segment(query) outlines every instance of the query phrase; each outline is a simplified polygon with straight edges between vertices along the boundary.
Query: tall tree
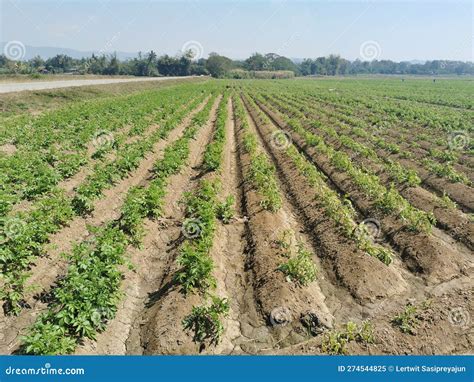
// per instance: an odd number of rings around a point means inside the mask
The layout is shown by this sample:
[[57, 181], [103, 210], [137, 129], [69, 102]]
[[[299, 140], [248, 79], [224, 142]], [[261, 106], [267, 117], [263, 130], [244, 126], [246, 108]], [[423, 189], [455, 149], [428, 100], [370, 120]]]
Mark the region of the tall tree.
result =
[[264, 70], [268, 70], [269, 66], [269, 64], [268, 59], [261, 54], [259, 53], [253, 53], [246, 61], [245, 59], [246, 68], [249, 70], [253, 70], [257, 71]]
[[232, 60], [224, 56], [221, 56], [214, 52], [209, 54], [209, 58], [207, 59], [206, 68], [213, 77], [223, 77], [232, 67]]

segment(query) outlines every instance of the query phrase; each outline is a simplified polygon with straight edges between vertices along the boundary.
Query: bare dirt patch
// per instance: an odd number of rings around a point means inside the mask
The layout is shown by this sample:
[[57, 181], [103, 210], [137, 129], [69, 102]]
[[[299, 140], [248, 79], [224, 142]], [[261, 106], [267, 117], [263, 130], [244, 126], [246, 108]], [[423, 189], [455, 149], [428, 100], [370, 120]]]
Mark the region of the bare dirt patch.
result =
[[6, 155], [13, 155], [17, 150], [16, 146], [12, 144], [7, 143], [7, 144], [0, 145], [0, 153], [2, 153]]

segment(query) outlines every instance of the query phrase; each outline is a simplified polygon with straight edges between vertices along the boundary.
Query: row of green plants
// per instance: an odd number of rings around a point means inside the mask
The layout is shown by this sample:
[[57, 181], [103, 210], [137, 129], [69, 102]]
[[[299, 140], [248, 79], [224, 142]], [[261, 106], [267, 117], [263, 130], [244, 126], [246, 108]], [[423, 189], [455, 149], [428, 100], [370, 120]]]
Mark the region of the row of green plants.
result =
[[0, 250], [1, 287], [0, 292], [0, 299], [4, 302], [3, 307], [5, 312], [9, 314], [19, 314], [23, 306], [23, 298], [25, 291], [25, 284], [29, 276], [27, 269], [37, 256], [44, 255], [46, 245], [50, 236], [64, 226], [75, 216], [70, 201], [61, 189], [54, 189], [49, 196], [41, 199], [37, 202], [34, 210], [29, 214], [21, 212], [11, 218], [0, 219], [2, 232]]
[[[354, 117], [355, 114], [354, 109], [346, 106], [344, 111], [335, 112], [327, 108], [327, 104], [323, 103], [316, 109], [322, 113], [337, 126], [346, 123], [353, 127], [358, 129], [358, 132], [353, 131], [354, 134], [362, 136], [369, 142], [382, 149], [392, 154], [396, 154], [405, 159], [409, 158], [415, 161], [423, 167], [440, 177], [444, 178], [453, 183], [462, 183], [470, 186], [470, 179], [463, 173], [453, 168], [452, 164], [461, 159], [460, 150], [468, 151], [470, 145], [468, 135], [468, 130], [460, 130], [465, 132], [462, 138], [466, 140], [464, 148], [450, 147], [450, 137], [456, 130], [452, 131], [448, 130], [448, 134], [444, 133], [442, 138], [439, 134], [433, 134], [419, 133], [413, 138], [413, 131], [401, 124], [399, 119], [379, 121], [378, 116], [372, 112], [369, 114], [364, 114], [364, 119]], [[395, 139], [414, 149], [419, 149], [423, 147], [421, 143], [423, 143], [430, 148], [421, 150], [427, 154], [420, 158], [409, 151], [402, 149], [398, 144], [390, 142], [380, 137], [382, 133], [387, 137], [391, 135]], [[311, 110], [314, 110], [314, 99], [312, 104], [310, 97]], [[299, 96], [298, 98], [300, 102], [306, 98]], [[360, 135], [361, 130], [365, 132]], [[341, 105], [337, 105], [339, 109]], [[392, 128], [396, 125], [396, 129]]]
[[[312, 253], [306, 249], [303, 242], [293, 243], [294, 232], [290, 230], [283, 230], [275, 242], [280, 250], [282, 256], [289, 258], [278, 266], [278, 270], [285, 274], [287, 281], [302, 287], [306, 286], [317, 279], [317, 270], [312, 258]], [[241, 98], [238, 98], [239, 104], [236, 105], [236, 115], [239, 121], [240, 125], [245, 131], [243, 138], [243, 144], [247, 153], [256, 155], [252, 161], [265, 160], [265, 164], [259, 164], [255, 168], [251, 164], [248, 174], [248, 178], [253, 182], [256, 175], [262, 177], [260, 184], [263, 186], [266, 182], [262, 175], [265, 175], [274, 181], [275, 186], [273, 199], [278, 198], [279, 202], [278, 206], [281, 206], [281, 199], [278, 188], [274, 171], [274, 167], [270, 165], [267, 158], [263, 152], [257, 154], [258, 146], [256, 135], [251, 133], [246, 117], [246, 112]], [[252, 100], [243, 95], [246, 104], [254, 105]], [[261, 203], [264, 208], [267, 204], [264, 198]], [[237, 109], [242, 107], [242, 110]]]
[[[96, 150], [89, 159], [85, 143], [80, 141], [76, 142], [74, 147], [70, 146], [61, 147], [61, 142], [48, 142], [49, 146], [38, 149], [28, 146], [10, 156], [0, 156], [1, 179], [0, 194], [0, 216], [4, 216], [11, 210], [14, 205], [24, 199], [33, 201], [47, 193], [61, 181], [73, 175], [92, 159], [102, 159], [107, 153], [120, 147], [127, 137], [140, 132], [148, 125], [146, 117], [153, 115], [156, 120], [164, 116], [164, 114], [155, 115], [154, 113], [149, 113], [133, 121], [131, 131], [120, 132], [101, 130], [88, 144], [93, 144]], [[160, 99], [161, 103], [166, 103], [168, 108], [173, 111], [173, 97]], [[128, 119], [116, 124], [121, 127], [124, 122], [130, 123]], [[139, 130], [135, 131], [136, 126], [141, 126]], [[27, 128], [35, 129], [36, 125]], [[82, 126], [76, 129], [82, 131]]]
[[[373, 149], [362, 144], [356, 140], [342, 133], [339, 133], [332, 127], [327, 126], [318, 119], [311, 118], [310, 108], [302, 102], [298, 102], [286, 98], [284, 103], [280, 97], [274, 97], [266, 96], [265, 98], [271, 100], [280, 107], [285, 104], [290, 105], [296, 110], [297, 106], [302, 110], [308, 113], [299, 112], [298, 117], [306, 120], [311, 119], [310, 126], [315, 129], [322, 131], [337, 142], [343, 146], [383, 167], [390, 176], [393, 181], [402, 186], [406, 185], [413, 187], [420, 184], [421, 180], [415, 171], [404, 167], [398, 163], [386, 157], [380, 158]], [[399, 152], [398, 147], [394, 148], [391, 146], [397, 146], [386, 142], [382, 138], [375, 136], [373, 139], [378, 147], [384, 148], [392, 152]], [[345, 132], [350, 129], [345, 125], [339, 124], [339, 128]], [[362, 134], [367, 138], [369, 134], [365, 131], [359, 128], [359, 135]]]
[[439, 163], [427, 158], [425, 158], [420, 161], [424, 166], [426, 168], [432, 173], [436, 174], [438, 177], [445, 178], [454, 183], [460, 183], [468, 185], [472, 185], [469, 179], [464, 173], [456, 171], [450, 163]]
[[[468, 154], [471, 146], [471, 140], [467, 131], [457, 131], [443, 137], [434, 134], [418, 133], [413, 138], [413, 131], [396, 121], [380, 123], [378, 115], [372, 114], [364, 115], [364, 119], [354, 117], [354, 111], [350, 109], [343, 112], [336, 112], [323, 107], [318, 109], [325, 117], [334, 122], [335, 126], [342, 128], [346, 127], [349, 133], [363, 139], [368, 143], [380, 148], [392, 154], [397, 154], [400, 158], [413, 160], [430, 172], [453, 183], [472, 184], [464, 172], [456, 170], [453, 165], [457, 162], [464, 166], [462, 153]], [[411, 151], [404, 150], [396, 143], [388, 142], [379, 136], [383, 134], [404, 143], [414, 149], [420, 149], [427, 154], [421, 158], [416, 157]], [[308, 102], [312, 111], [314, 106], [309, 98]], [[461, 142], [454, 142], [456, 136]], [[298, 98], [294, 95], [293, 99]], [[384, 158], [385, 162], [389, 160]]]
[[[431, 78], [413, 81], [411, 78], [409, 85], [404, 81], [398, 79], [388, 82], [384, 78], [384, 81], [377, 81], [369, 80], [368, 86], [362, 89], [357, 86], [351, 86], [351, 88], [367, 96], [369, 91], [372, 98], [383, 99], [388, 96], [393, 100], [405, 100], [411, 102], [402, 102], [395, 104], [398, 106], [421, 106], [426, 103], [434, 110], [441, 112], [444, 110], [449, 110], [450, 114], [458, 108], [473, 109], [473, 102], [469, 96], [471, 89], [469, 81], [458, 81], [458, 79], [443, 79], [441, 84], [439, 83], [434, 84]], [[449, 109], [442, 107], [436, 107], [439, 105], [451, 106], [455, 109]]]
[[[334, 128], [324, 126], [321, 121], [316, 119], [311, 121], [311, 126], [318, 130], [326, 134], [332, 139], [360, 155], [377, 164], [381, 164], [394, 182], [399, 192], [405, 189], [406, 186], [418, 186], [421, 182], [415, 170], [404, 167], [397, 161], [393, 161], [387, 157], [383, 158], [378, 157], [372, 148], [367, 147], [355, 140], [342, 134], [350, 129], [359, 138], [369, 139], [367, 131], [359, 127], [348, 126], [344, 124], [339, 124], [340, 133], [336, 132]], [[437, 206], [446, 209], [455, 210], [457, 206], [444, 191], [441, 197], [434, 195], [433, 196], [437, 202]], [[438, 171], [442, 171], [444, 176], [450, 176], [451, 166], [447, 164], [443, 165], [430, 161], [433, 168], [433, 172]], [[308, 110], [307, 107], [293, 103], [293, 106], [299, 105], [299, 110]], [[375, 137], [375, 141], [384, 141], [382, 139]], [[426, 212], [430, 211], [422, 208]], [[287, 100], [286, 103], [292, 103]], [[426, 158], [424, 161], [429, 162]]]
[[215, 171], [220, 168], [221, 160], [225, 144], [225, 131], [226, 123], [228, 115], [227, 109], [227, 105], [229, 97], [227, 91], [224, 95], [217, 112], [217, 118], [215, 124], [215, 129], [213, 138], [209, 145], [206, 148], [204, 155], [203, 166], [206, 171]]
[[185, 207], [185, 219], [182, 226], [183, 237], [184, 241], [180, 247], [177, 262], [179, 268], [175, 275], [175, 280], [185, 295], [196, 293], [201, 295], [203, 301], [201, 305], [193, 306], [190, 313], [182, 321], [183, 330], [193, 332], [193, 341], [202, 345], [215, 345], [219, 342], [224, 331], [223, 319], [228, 315], [230, 307], [228, 299], [213, 295], [211, 291], [216, 288], [217, 282], [213, 274], [215, 266], [210, 254], [216, 232], [218, 219], [228, 224], [233, 216], [232, 204], [233, 200], [228, 197], [224, 202], [220, 202], [219, 197], [221, 189], [221, 183], [216, 173], [221, 167], [223, 159], [223, 151], [225, 143], [225, 126], [227, 119], [228, 92], [222, 98], [218, 107], [213, 136], [205, 151], [203, 159], [203, 167], [208, 172], [206, 178], [201, 180], [195, 190], [185, 193], [182, 201]]
[[69, 265], [66, 276], [57, 284], [52, 293], [52, 300], [46, 313], [41, 314], [27, 334], [22, 340], [21, 353], [36, 355], [48, 355], [69, 354], [74, 351], [80, 339], [84, 337], [94, 339], [97, 332], [104, 329], [107, 321], [114, 317], [121, 294], [120, 287], [122, 276], [120, 266], [124, 264], [127, 245], [127, 237], [115, 224], [111, 223], [103, 227], [94, 230], [92, 239], [75, 245], [73, 251], [68, 257]]
[[302, 242], [298, 242], [296, 245], [296, 249], [294, 252], [291, 243], [281, 240], [279, 244], [285, 246], [285, 254], [288, 259], [277, 268], [286, 275], [288, 281], [292, 282], [300, 286], [306, 286], [317, 279], [317, 268], [313, 261], [311, 252], [307, 250]]
[[[334, 107], [344, 112], [348, 115], [362, 116], [373, 125], [386, 123], [405, 126], [412, 130], [416, 129], [420, 131], [427, 127], [432, 131], [436, 132], [436, 136], [442, 136], [446, 133], [459, 130], [472, 131], [471, 112], [457, 108], [448, 108], [422, 103], [402, 101], [392, 96], [390, 89], [384, 86], [380, 87], [378, 81], [367, 81], [362, 87], [359, 82], [349, 82], [334, 84], [333, 89], [325, 83], [318, 88], [312, 84], [308, 83], [295, 86], [288, 86], [286, 90], [290, 92], [312, 97], [323, 105]], [[436, 89], [432, 87], [429, 91], [436, 91], [441, 98], [447, 97], [446, 88], [442, 86]], [[402, 86], [401, 91], [411, 95], [412, 88], [407, 92], [407, 87]], [[447, 147], [445, 139], [443, 146]]]
[[[470, 185], [471, 183], [465, 173], [457, 170], [453, 167], [453, 163], [458, 162], [461, 158], [459, 149], [449, 147], [449, 142], [450, 138], [440, 138], [429, 136], [426, 134], [417, 134], [413, 140], [410, 136], [414, 133], [407, 131], [405, 136], [401, 136], [398, 132], [391, 129], [392, 125], [388, 125], [383, 130], [384, 134], [390, 134], [394, 136], [394, 139], [398, 139], [405, 144], [414, 149], [421, 149], [425, 154], [420, 157], [419, 154], [414, 155], [413, 152], [402, 149], [398, 144], [390, 142], [376, 136], [366, 135], [365, 138], [372, 142], [378, 147], [392, 154], [397, 154], [402, 158], [414, 161], [432, 173], [453, 183], [460, 183]], [[448, 144], [448, 147], [441, 150], [434, 147], [425, 150], [420, 143], [424, 141], [427, 145], [436, 146], [440, 146]], [[468, 148], [469, 143], [466, 143], [466, 151]], [[361, 125], [365, 125], [362, 121]], [[468, 139], [466, 134], [466, 140]]]
[[[377, 95], [376, 86], [376, 81], [371, 81], [371, 85], [364, 89], [357, 80], [357, 84], [352, 83], [349, 92], [345, 84], [337, 84], [335, 91], [318, 91], [310, 84], [299, 84], [297, 91], [301, 94], [309, 95], [323, 104], [336, 106], [341, 110], [354, 114], [355, 109], [358, 115], [369, 116], [374, 123], [382, 123], [386, 121], [397, 124], [410, 124], [415, 127], [428, 127], [438, 134], [460, 130], [473, 131], [471, 120], [471, 112], [458, 109], [439, 107], [421, 103], [397, 102], [390, 95], [390, 91], [385, 87], [381, 88]], [[446, 97], [444, 90], [439, 95]], [[288, 90], [296, 91], [295, 87]]]
[[331, 355], [348, 355], [347, 345], [352, 342], [360, 343], [366, 345], [373, 344], [375, 340], [374, 332], [372, 324], [368, 321], [364, 321], [359, 325], [353, 322], [349, 321], [339, 330], [335, 329], [325, 334], [321, 344], [321, 352]]
[[[357, 214], [348, 198], [341, 199], [337, 193], [327, 185], [327, 177], [323, 174], [310, 162], [306, 158], [293, 144], [288, 144], [285, 150], [286, 154], [301, 174], [305, 177], [312, 188], [315, 194], [314, 200], [323, 208], [327, 216], [341, 228], [341, 231], [345, 236], [354, 240], [358, 248], [388, 265], [392, 262], [393, 253], [388, 249], [380, 245], [376, 245], [372, 240], [367, 232], [361, 232], [362, 226], [360, 228], [356, 223]], [[268, 126], [272, 126], [268, 118], [257, 106], [251, 98], [246, 98], [258, 115], [259, 122]], [[300, 133], [312, 134], [303, 129], [299, 129]]]
[[[301, 120], [281, 114], [283, 118], [289, 127], [304, 138], [307, 144], [314, 147], [317, 151], [326, 155], [329, 159], [334, 167], [341, 171], [345, 172], [359, 189], [366, 194], [373, 204], [376, 209], [384, 214], [392, 214], [398, 216], [406, 227], [412, 231], [429, 233], [436, 222], [433, 214], [422, 211], [414, 207], [405, 199], [401, 196], [393, 184], [388, 188], [383, 185], [378, 176], [363, 168], [354, 164], [350, 157], [345, 153], [341, 151], [337, 151], [333, 146], [327, 145], [324, 139], [320, 136], [312, 138], [311, 133], [304, 128]], [[280, 109], [287, 110], [288, 114], [293, 112], [291, 106], [287, 106], [279, 105]]]
[[[9, 127], [12, 131], [8, 131], [9, 141], [17, 150], [12, 155], [0, 154], [0, 216], [4, 216], [15, 204], [24, 199], [34, 200], [48, 192], [61, 181], [73, 175], [90, 160], [88, 156], [88, 146], [95, 146], [95, 151], [92, 155], [92, 159], [99, 159], [104, 157], [106, 153], [120, 146], [125, 141], [126, 137], [142, 131], [154, 121], [161, 120], [164, 116], [163, 110], [155, 108], [162, 103], [170, 110], [174, 109], [169, 105], [175, 105], [178, 100], [171, 92], [164, 92], [128, 97], [126, 102], [120, 98], [116, 100], [119, 107], [111, 101], [89, 101], [78, 106], [68, 107], [33, 118], [27, 121], [17, 121]], [[194, 94], [189, 88], [179, 91], [185, 99]]]
[[41, 315], [22, 341], [21, 352], [28, 354], [68, 354], [74, 351], [81, 338], [94, 339], [97, 332], [104, 330], [108, 321], [114, 317], [117, 310], [117, 305], [121, 297], [120, 285], [123, 277], [122, 266], [127, 263], [132, 266], [126, 256], [127, 245], [139, 246], [143, 233], [143, 223], [145, 218], [159, 216], [161, 210], [168, 178], [172, 175], [178, 173], [185, 164], [189, 154], [189, 145], [200, 127], [209, 114], [213, 97], [207, 104], [193, 119], [191, 124], [179, 139], [166, 147], [163, 158], [156, 162], [153, 169], [153, 177], [148, 186], [131, 188], [128, 192], [118, 220], [110, 222], [101, 227], [91, 228], [91, 238], [75, 245], [72, 254], [68, 256], [69, 264], [67, 274], [53, 290], [51, 302], [46, 313]]
[[[0, 219], [0, 229], [4, 237], [4, 242], [0, 249], [0, 266], [2, 270], [2, 286], [0, 296], [4, 302], [4, 309], [7, 313], [18, 314], [22, 308], [25, 283], [28, 277], [27, 269], [33, 260], [37, 257], [45, 254], [45, 247], [48, 242], [50, 235], [58, 231], [70, 221], [78, 212], [76, 199], [68, 197], [59, 189], [55, 188], [33, 205], [32, 211], [27, 213], [21, 212], [12, 217]], [[168, 119], [162, 128], [168, 131], [178, 124], [180, 120]], [[122, 164], [127, 163], [128, 157], [124, 154], [119, 156]], [[137, 155], [133, 160], [134, 164], [140, 159]], [[109, 171], [118, 174], [111, 166]], [[194, 101], [188, 110], [195, 105]], [[124, 165], [120, 168], [131, 168]], [[148, 143], [142, 147], [150, 147]], [[183, 110], [180, 117], [184, 117]], [[128, 173], [121, 173], [124, 177]], [[115, 182], [120, 178], [116, 177]]]
[[[375, 113], [373, 109], [377, 109], [379, 102], [373, 103], [369, 106], [365, 105], [361, 107], [359, 100], [355, 100], [345, 93], [342, 98], [339, 93], [337, 99], [328, 95], [317, 94], [310, 90], [306, 92], [299, 88], [297, 94], [294, 89], [288, 88], [284, 95], [276, 94], [284, 100], [289, 98], [310, 104], [312, 109], [316, 108], [337, 125], [346, 123], [354, 127], [363, 128], [366, 136], [368, 131], [374, 138], [374, 142], [381, 147], [393, 153], [400, 153], [401, 156], [412, 157], [411, 153], [401, 150], [397, 144], [389, 143], [384, 140], [377, 137], [382, 131], [386, 134], [395, 136], [400, 138], [394, 138], [405, 142], [412, 147], [420, 147], [418, 141], [426, 140], [431, 145], [437, 145], [444, 148], [442, 157], [454, 159], [458, 157], [457, 153], [449, 147], [449, 143], [448, 134], [441, 134], [446, 136], [442, 139], [438, 133], [436, 136], [424, 134], [418, 134], [414, 140], [410, 138], [413, 134], [410, 128], [404, 126], [411, 122], [404, 121], [402, 122], [397, 117], [391, 114], [384, 112]], [[356, 117], [362, 112], [364, 119]], [[398, 127], [394, 130], [392, 126]], [[344, 103], [340, 103], [343, 98]], [[412, 125], [415, 129], [417, 125]], [[407, 135], [410, 139], [406, 139]]]
[[195, 138], [196, 133], [207, 119], [210, 113], [215, 95], [212, 95], [202, 110], [197, 113], [192, 119], [190, 126], [187, 127], [182, 136], [173, 143], [167, 146], [164, 151], [163, 158], [157, 161], [153, 167], [153, 178], [147, 187], [143, 187], [137, 186], [130, 189], [122, 208], [122, 216], [119, 223], [120, 227], [130, 238], [133, 245], [140, 246], [145, 233], [142, 224], [144, 217], [154, 218], [162, 216], [163, 206], [163, 202], [169, 177], [178, 173], [186, 163], [189, 156], [189, 147], [191, 140]]
[[205, 179], [200, 183], [198, 189], [193, 192], [184, 194], [184, 199], [186, 220], [183, 223], [183, 227], [184, 235], [186, 239], [180, 248], [177, 262], [180, 268], [176, 275], [175, 279], [182, 288], [183, 293], [187, 294], [196, 291], [203, 293], [216, 287], [216, 281], [212, 274], [214, 266], [212, 259], [209, 255], [210, 250], [212, 246], [217, 222], [216, 213], [220, 183], [216, 178], [211, 181]]
[[411, 304], [413, 303], [408, 303], [401, 312], [394, 316], [391, 321], [392, 325], [396, 327], [403, 333], [407, 334], [416, 335], [418, 327], [420, 323], [424, 318], [426, 312], [431, 306], [431, 300], [426, 300], [421, 303], [417, 305]]
[[234, 114], [239, 123], [239, 128], [244, 130], [242, 143], [246, 152], [250, 157], [249, 172], [248, 177], [251, 183], [255, 188], [261, 197], [261, 207], [271, 212], [277, 212], [282, 206], [282, 201], [276, 176], [276, 170], [267, 157], [258, 147], [258, 143], [256, 135], [250, 131], [250, 127], [247, 120], [245, 110], [241, 99], [236, 95], [233, 100], [234, 106]]
[[131, 143], [118, 150], [114, 159], [109, 162], [98, 163], [94, 168], [94, 172], [88, 176], [84, 182], [76, 189], [76, 193], [73, 199], [73, 205], [76, 212], [83, 215], [92, 212], [94, 201], [102, 196], [104, 190], [117, 182], [135, 170], [139, 165], [146, 154], [152, 150], [156, 142], [163, 139], [166, 139], [169, 134], [192, 109], [202, 102], [199, 97], [183, 109], [178, 109], [172, 114], [168, 115], [166, 120], [150, 136], [136, 142]]

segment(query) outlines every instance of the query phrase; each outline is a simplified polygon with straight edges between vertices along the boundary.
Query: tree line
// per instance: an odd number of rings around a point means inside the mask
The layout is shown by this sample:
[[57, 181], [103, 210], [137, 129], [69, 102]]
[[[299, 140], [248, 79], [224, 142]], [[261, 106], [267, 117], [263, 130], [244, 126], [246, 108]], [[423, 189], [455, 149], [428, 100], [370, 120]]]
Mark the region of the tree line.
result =
[[153, 51], [144, 54], [140, 53], [134, 58], [120, 61], [115, 54], [109, 55], [93, 55], [87, 58], [75, 59], [69, 56], [60, 54], [45, 60], [38, 56], [29, 60], [19, 61], [10, 60], [4, 55], [0, 55], [0, 74], [7, 74], [18, 73], [22, 74], [63, 73], [146, 76], [168, 76], [209, 75], [220, 78], [285, 78], [295, 76], [323, 76], [373, 74], [429, 75], [461, 75], [474, 74], [474, 64], [470, 62], [435, 60], [423, 63], [395, 62], [390, 60], [352, 61], [343, 58], [337, 55], [331, 55], [314, 59], [308, 58], [297, 63], [286, 57], [273, 53], [264, 54], [256, 53], [244, 60], [234, 60], [216, 53], [211, 53], [207, 59], [203, 58], [195, 60], [192, 50], [176, 56], [164, 55], [159, 56]]

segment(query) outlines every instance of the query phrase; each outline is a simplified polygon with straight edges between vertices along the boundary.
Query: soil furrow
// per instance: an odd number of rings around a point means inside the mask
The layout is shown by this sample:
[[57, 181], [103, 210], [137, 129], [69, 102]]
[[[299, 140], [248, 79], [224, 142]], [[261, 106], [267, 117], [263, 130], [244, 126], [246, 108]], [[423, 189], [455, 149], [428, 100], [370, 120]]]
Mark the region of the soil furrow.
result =
[[[470, 221], [469, 217], [461, 211], [456, 208], [447, 208], [440, 204], [440, 199], [422, 187], [417, 186], [411, 187], [401, 185], [397, 183], [396, 186], [398, 191], [413, 205], [418, 208], [427, 212], [432, 212], [439, 223], [438, 226], [450, 234], [454, 239], [458, 240], [467, 245], [470, 249], [474, 249], [474, 222]], [[356, 152], [338, 142], [335, 138], [331, 137], [326, 133], [319, 130], [311, 126], [305, 127], [316, 134], [322, 134], [325, 140], [338, 151], [346, 152], [352, 159], [356, 163], [366, 169], [372, 170], [380, 179], [383, 184], [387, 186], [391, 184], [392, 180], [382, 165], [360, 155]], [[359, 137], [352, 137], [357, 143], [368, 144]], [[369, 143], [367, 147], [374, 149], [380, 154], [380, 150]], [[385, 153], [380, 157], [385, 157]]]
[[[422, 181], [421, 185], [429, 191], [441, 196], [445, 192], [466, 212], [472, 212], [474, 209], [474, 200], [472, 197], [472, 187], [461, 183], [453, 183], [443, 178], [433, 174], [414, 160], [403, 158], [400, 154], [392, 153], [383, 149], [375, 147], [367, 140], [362, 141], [376, 151], [379, 156], [388, 158], [395, 160], [408, 169], [412, 169], [416, 172]], [[388, 129], [384, 133], [384, 138], [386, 142], [395, 143], [402, 146], [408, 151], [412, 150], [415, 154], [417, 149], [410, 148], [408, 144], [403, 144], [403, 139], [399, 136], [392, 136], [398, 133], [394, 130]], [[417, 156], [420, 157], [427, 156], [428, 152], [425, 150], [424, 154], [419, 152]], [[361, 140], [358, 136], [353, 136], [354, 139]], [[472, 173], [467, 168], [466, 170], [467, 174]], [[415, 132], [412, 131], [409, 133], [414, 136]]]
[[[287, 255], [279, 248], [277, 243], [280, 237], [290, 231], [291, 239], [291, 250], [294, 250], [298, 240], [305, 247], [310, 248], [310, 241], [304, 229], [299, 223], [288, 200], [282, 194], [282, 206], [278, 211], [273, 213], [262, 208], [260, 195], [247, 180], [244, 180], [243, 187], [247, 212], [251, 247], [248, 255], [247, 266], [252, 275], [251, 280], [253, 284], [254, 296], [260, 313], [270, 329], [269, 333], [273, 342], [258, 350], [283, 347], [300, 341], [308, 336], [308, 330], [302, 324], [302, 320], [313, 326], [312, 330], [318, 331], [333, 325], [334, 318], [325, 303], [325, 297], [321, 291], [318, 282], [313, 282], [306, 286], [299, 286], [294, 282], [289, 282], [278, 267], [288, 260]], [[239, 156], [244, 177], [248, 170], [251, 160], [250, 156], [243, 148], [243, 137], [244, 131], [237, 123]], [[247, 113], [246, 118], [252, 132], [257, 136], [261, 148], [262, 144], [251, 119]]]
[[233, 196], [235, 200], [235, 215], [229, 225], [220, 223], [217, 229], [215, 243], [210, 253], [214, 261], [218, 288], [218, 294], [228, 296], [230, 307], [229, 317], [225, 322], [225, 331], [221, 343], [214, 348], [207, 351], [216, 354], [256, 354], [260, 348], [268, 346], [269, 334], [265, 323], [257, 312], [254, 297], [254, 293], [251, 281], [251, 275], [246, 271], [247, 252], [249, 244], [247, 240], [248, 230], [247, 217], [244, 204], [244, 196], [242, 186], [242, 177], [237, 150], [236, 135], [232, 103], [230, 98], [227, 105], [228, 120], [226, 124], [226, 143], [221, 172], [222, 189], [221, 191], [222, 197]]
[[[327, 273], [327, 277], [334, 286], [342, 286], [361, 303], [373, 302], [379, 299], [402, 293], [407, 288], [407, 284], [400, 274], [400, 270], [396, 270], [391, 266], [387, 267], [378, 260], [361, 252], [352, 240], [348, 239], [341, 234], [335, 223], [326, 217], [324, 209], [320, 206], [314, 198], [314, 193], [306, 180], [299, 172], [295, 166], [281, 148], [277, 148], [268, 143], [271, 139], [271, 132], [266, 126], [257, 125], [272, 155], [286, 189], [286, 195], [290, 196], [306, 227], [306, 231], [311, 233], [311, 237], [322, 258], [322, 263]], [[334, 309], [337, 309], [337, 301]]]
[[[178, 174], [170, 177], [166, 195], [163, 201], [165, 218], [152, 221], [148, 220], [146, 225], [147, 233], [144, 239], [143, 248], [132, 250], [132, 261], [137, 267], [136, 273], [131, 280], [126, 283], [134, 288], [138, 283], [138, 292], [139, 298], [135, 299], [133, 312], [125, 310], [119, 311], [117, 317], [127, 315], [129, 324], [122, 336], [122, 340], [118, 343], [125, 354], [142, 354], [146, 351], [148, 338], [144, 328], [149, 324], [161, 324], [165, 320], [155, 321], [153, 313], [155, 304], [161, 297], [160, 289], [169, 282], [170, 270], [174, 263], [176, 253], [176, 249], [179, 244], [181, 233], [180, 223], [185, 215], [180, 202], [183, 193], [192, 189], [200, 173], [199, 167], [204, 150], [209, 141], [219, 100], [218, 98], [212, 107], [210, 121], [199, 130], [196, 141], [192, 143], [187, 168]], [[177, 326], [182, 331], [180, 322], [171, 322], [170, 327]], [[103, 344], [108, 344], [107, 336], [109, 332], [105, 330]], [[166, 312], [170, 314], [175, 307], [172, 303], [172, 309]]]
[[300, 150], [308, 154], [316, 165], [343, 190], [347, 192], [356, 207], [365, 213], [367, 217], [379, 219], [381, 228], [394, 247], [398, 249], [409, 269], [416, 274], [421, 274], [428, 281], [435, 282], [441, 280], [446, 280], [457, 276], [472, 267], [468, 260], [469, 254], [460, 252], [456, 246], [453, 250], [453, 242], [445, 240], [442, 234], [433, 228], [434, 234], [419, 233], [415, 234], [403, 228], [405, 224], [396, 216], [383, 216], [375, 210], [367, 196], [359, 191], [347, 174], [337, 171], [331, 164], [328, 158], [311, 147], [307, 146], [303, 139], [286, 126], [276, 113], [264, 105], [258, 103], [262, 109], [280, 128], [289, 133]]

